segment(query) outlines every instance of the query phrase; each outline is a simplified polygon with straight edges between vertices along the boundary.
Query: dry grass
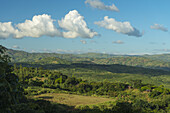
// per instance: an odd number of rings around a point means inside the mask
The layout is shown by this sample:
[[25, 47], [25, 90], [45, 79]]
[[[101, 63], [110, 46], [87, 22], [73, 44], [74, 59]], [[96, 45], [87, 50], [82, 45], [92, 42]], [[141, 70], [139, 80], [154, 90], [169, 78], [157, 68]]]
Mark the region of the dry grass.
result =
[[46, 100], [56, 103], [65, 104], [70, 106], [83, 105], [95, 104], [102, 103], [109, 101], [114, 101], [113, 99], [100, 97], [84, 96], [80, 95], [68, 94], [55, 93], [51, 94], [53, 93], [49, 93], [47, 94], [43, 94], [35, 96], [35, 98], [44, 98], [42, 99]]
[[41, 81], [47, 80], [49, 78], [43, 77], [35, 77], [31, 79], [34, 80], [39, 79]]

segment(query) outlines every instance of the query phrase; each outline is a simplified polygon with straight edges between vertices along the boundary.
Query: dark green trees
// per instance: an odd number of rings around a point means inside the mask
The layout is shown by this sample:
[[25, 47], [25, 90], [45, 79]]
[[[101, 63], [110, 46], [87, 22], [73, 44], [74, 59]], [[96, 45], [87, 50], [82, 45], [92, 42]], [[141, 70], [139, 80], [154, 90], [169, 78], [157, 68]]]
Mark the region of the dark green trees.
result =
[[24, 96], [22, 96], [21, 88], [18, 82], [18, 77], [14, 74], [12, 73], [11, 66], [8, 65], [9, 60], [9, 56], [5, 54], [6, 48], [1, 45], [0, 46], [0, 113], [14, 112], [13, 111], [11, 108], [13, 104], [14, 105], [18, 103], [19, 103], [20, 99]]

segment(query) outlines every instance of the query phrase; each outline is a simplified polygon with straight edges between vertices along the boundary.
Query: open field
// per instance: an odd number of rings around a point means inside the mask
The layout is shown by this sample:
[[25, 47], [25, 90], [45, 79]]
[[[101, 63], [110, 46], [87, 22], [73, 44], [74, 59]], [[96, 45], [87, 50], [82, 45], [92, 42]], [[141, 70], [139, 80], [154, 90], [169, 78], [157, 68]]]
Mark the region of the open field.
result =
[[78, 95], [70, 94], [54, 93], [46, 93], [48, 94], [43, 94], [34, 96], [34, 98], [39, 98], [50, 101], [56, 103], [65, 104], [70, 106], [83, 105], [95, 104], [102, 103], [110, 101], [114, 101], [113, 99], [109, 98], [98, 97], [86, 96]]

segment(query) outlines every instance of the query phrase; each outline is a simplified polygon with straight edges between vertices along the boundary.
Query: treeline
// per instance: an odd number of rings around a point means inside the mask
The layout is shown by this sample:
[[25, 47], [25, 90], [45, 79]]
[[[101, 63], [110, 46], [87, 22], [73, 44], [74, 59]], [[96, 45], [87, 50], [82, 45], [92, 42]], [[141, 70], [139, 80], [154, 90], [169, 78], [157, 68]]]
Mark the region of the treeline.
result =
[[91, 62], [93, 62], [97, 64], [118, 64], [132, 66], [144, 67], [153, 68], [167, 69], [168, 67], [170, 70], [170, 62], [161, 61], [160, 59], [158, 60], [153, 59], [155, 60], [150, 59], [152, 58], [140, 57], [136, 57], [132, 56], [134, 57], [116, 57], [104, 59], [95, 59]]
[[113, 97], [112, 92], [114, 95], [116, 91], [123, 91], [130, 88], [136, 88], [140, 90], [141, 91], [145, 91], [149, 90], [150, 93], [152, 90], [153, 95], [150, 95], [153, 97], [159, 95], [163, 93], [168, 94], [170, 93], [170, 90], [166, 89], [162, 86], [158, 87], [150, 84], [143, 84], [141, 80], [132, 80], [128, 82], [130, 83], [113, 83], [105, 81], [103, 82], [89, 82], [86, 80], [82, 80], [81, 78], [77, 78], [73, 76], [75, 75], [68, 77], [67, 75], [63, 75], [61, 72], [50, 70], [46, 70], [41, 68], [23, 67], [21, 65], [17, 68], [14, 64], [14, 73], [18, 75], [20, 83], [22, 83], [24, 87], [33, 86], [38, 86], [46, 88], [55, 88], [53, 89], [60, 88], [58, 89], [65, 90], [75, 92], [82, 94], [82, 93], [86, 93], [90, 95], [96, 94], [99, 95], [112, 95]]
[[91, 70], [95, 70], [106, 71], [114, 73], [123, 73], [138, 74], [142, 74], [154, 76], [161, 75], [169, 75], [170, 73], [170, 71], [166, 71], [158, 69], [153, 69], [138, 67], [129, 66], [116, 64], [111, 65], [97, 64], [78, 63], [66, 64], [47, 64], [45, 65], [29, 63], [15, 63], [18, 65], [16, 66], [21, 65], [28, 67], [43, 67], [45, 69], [58, 70], [63, 68], [76, 69], [81, 69], [79, 68], [86, 70], [86, 69]]

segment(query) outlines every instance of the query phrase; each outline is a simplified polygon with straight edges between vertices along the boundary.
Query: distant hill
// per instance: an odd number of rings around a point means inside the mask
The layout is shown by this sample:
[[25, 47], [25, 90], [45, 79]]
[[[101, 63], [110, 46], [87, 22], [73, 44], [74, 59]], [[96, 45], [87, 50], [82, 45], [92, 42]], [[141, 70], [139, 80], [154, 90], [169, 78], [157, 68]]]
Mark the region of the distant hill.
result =
[[40, 64], [67, 64], [74, 63], [93, 64], [104, 64], [109, 65], [114, 64], [118, 64], [130, 66], [144, 67], [151, 68], [155, 68], [159, 69], [170, 70], [170, 55], [168, 54], [156, 55], [152, 55], [134, 56], [127, 56], [129, 55], [124, 56], [112, 55], [108, 54], [94, 53], [76, 54], [67, 54], [49, 53], [31, 53], [9, 49], [7, 52], [11, 57], [11, 61], [14, 62], [30, 62]]
[[163, 61], [166, 62], [170, 62], [170, 54], [162, 54], [160, 55], [145, 55], [142, 57], [149, 58], [155, 60]]
[[69, 54], [65, 54], [49, 53], [30, 53], [22, 51], [15, 50], [9, 49], [8, 48], [7, 53], [11, 58], [11, 61], [14, 62], [34, 62], [40, 60], [44, 58], [46, 58], [51, 57], [49, 58], [55, 57], [57, 58], [70, 60], [74, 57], [76, 57], [75, 55]]
[[32, 63], [35, 64], [71, 64], [72, 62], [62, 59], [54, 57], [47, 57], [49, 58], [44, 58], [37, 60], [34, 62]]
[[143, 57], [139, 56], [141, 57], [137, 57], [133, 56], [134, 57], [116, 57], [105, 59], [95, 59], [91, 62], [93, 62], [97, 64], [118, 64], [130, 66], [144, 67], [153, 68], [157, 68], [161, 69], [170, 70], [170, 62], [166, 62], [158, 60], [154, 60], [149, 58]]
[[111, 58], [117, 56], [117, 55], [110, 54], [96, 53], [85, 53], [83, 54], [77, 54], [76, 56], [80, 58]]
[[77, 54], [66, 54], [50, 53], [29, 53], [27, 52], [15, 50], [9, 49], [8, 48], [7, 52], [11, 58], [12, 62], [33, 62], [40, 59], [45, 58], [52, 57], [56, 57], [61, 59], [72, 60], [74, 58], [111, 58], [117, 55], [106, 54], [98, 53], [93, 53]]

